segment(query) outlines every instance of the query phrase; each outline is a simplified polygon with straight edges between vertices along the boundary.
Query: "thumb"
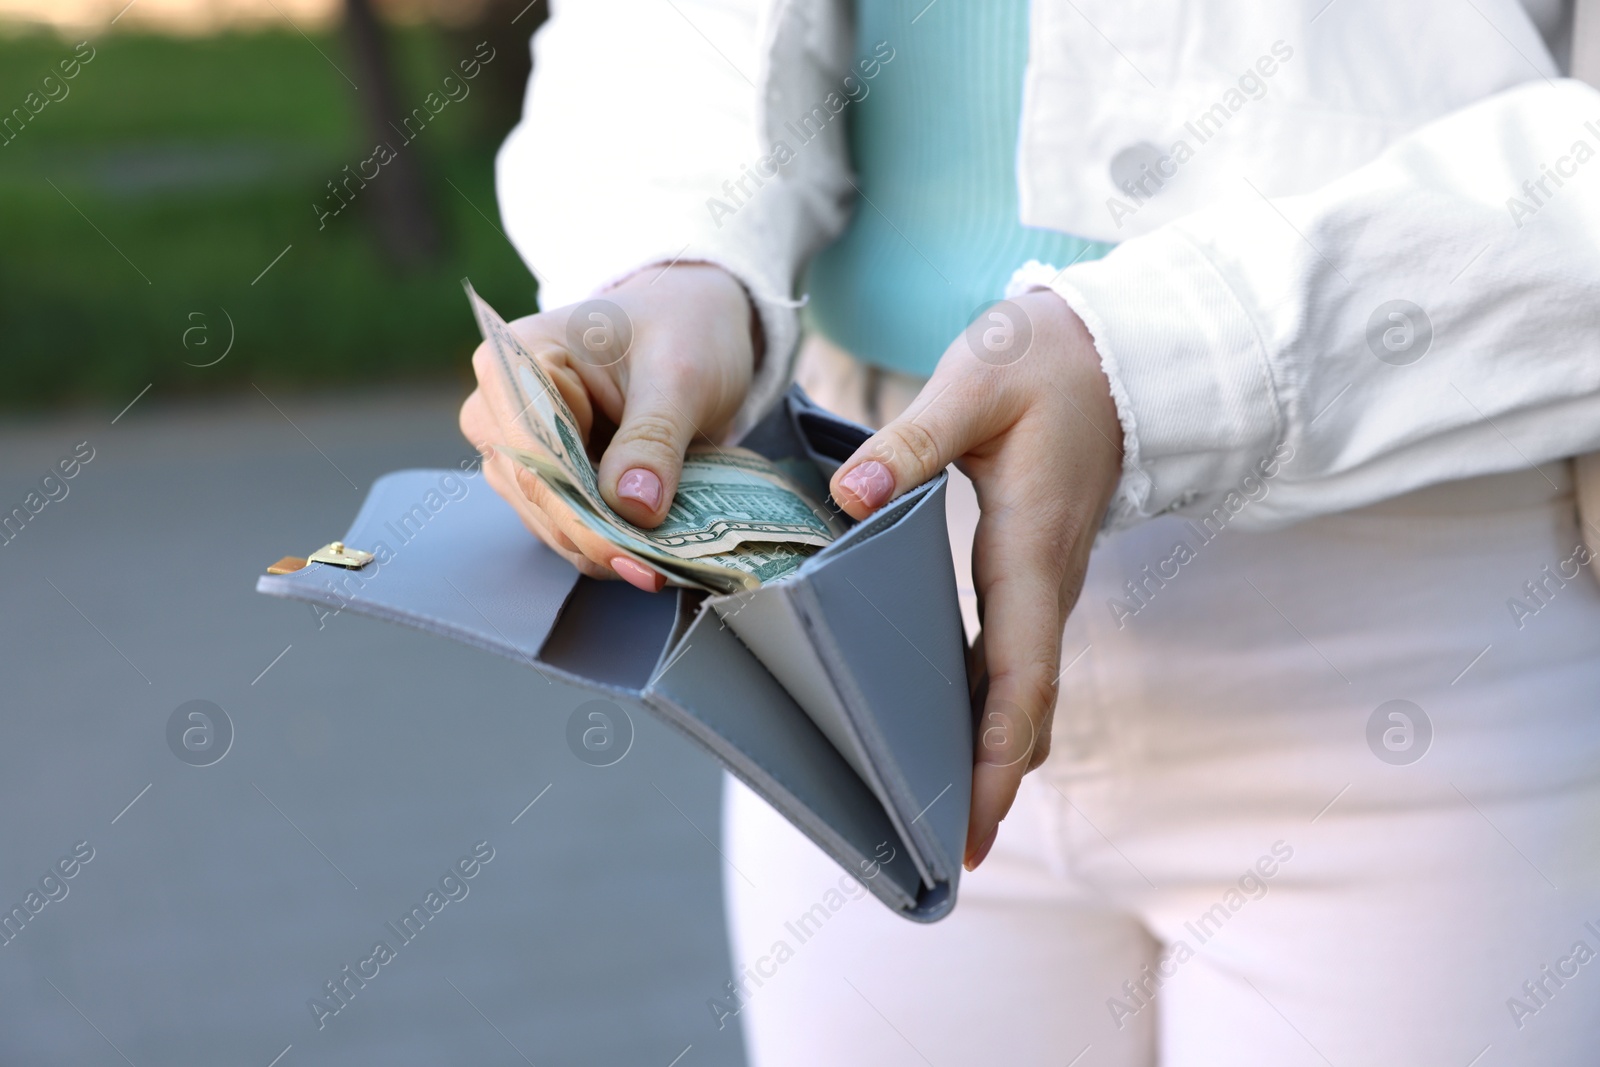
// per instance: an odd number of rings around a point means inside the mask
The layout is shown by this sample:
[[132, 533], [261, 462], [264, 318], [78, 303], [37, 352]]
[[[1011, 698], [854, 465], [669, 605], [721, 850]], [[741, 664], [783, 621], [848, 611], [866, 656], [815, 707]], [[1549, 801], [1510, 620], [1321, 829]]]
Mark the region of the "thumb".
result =
[[642, 361], [627, 383], [622, 414], [617, 430], [606, 449], [597, 472], [603, 498], [624, 518], [640, 527], [653, 528], [664, 519], [677, 489], [688, 444], [701, 432], [698, 422], [705, 422], [706, 388], [696, 375], [681, 373], [657, 373], [661, 366]]
[[936, 373], [906, 411], [867, 440], [835, 473], [829, 486], [835, 502], [854, 518], [861, 519], [903, 493], [936, 476], [943, 468], [998, 432], [995, 400]]

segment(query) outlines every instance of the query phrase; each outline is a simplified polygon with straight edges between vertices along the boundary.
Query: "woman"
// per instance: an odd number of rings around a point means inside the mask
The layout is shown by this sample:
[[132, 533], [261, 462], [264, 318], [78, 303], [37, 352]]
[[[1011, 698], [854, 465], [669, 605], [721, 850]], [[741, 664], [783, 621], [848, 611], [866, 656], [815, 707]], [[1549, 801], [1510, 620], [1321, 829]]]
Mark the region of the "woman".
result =
[[[740, 431], [795, 373], [822, 403], [884, 427], [834, 476], [833, 496], [858, 519], [954, 461], [971, 479], [977, 501], [951, 494], [954, 539], [972, 530], [972, 583], [990, 680], [986, 718], [1022, 727], [1006, 747], [979, 747], [962, 903], [948, 921], [922, 929], [837, 893], [838, 871], [741, 787], [729, 788], [725, 834], [738, 997], [712, 1015], [744, 1024], [752, 1063], [1252, 1064], [1590, 1063], [1600, 1034], [1600, 979], [1584, 975], [1600, 940], [1600, 721], [1600, 608], [1566, 458], [1600, 449], [1600, 163], [1600, 93], [1558, 75], [1573, 17], [1561, 4], [1491, 0], [1445, 6], [1364, 2], [1144, 4], [1006, 0], [773, 0], [743, 3], [567, 2], [540, 33], [525, 117], [500, 156], [501, 211], [550, 308], [517, 324], [604, 449], [599, 471], [608, 502], [641, 526], [661, 520], [688, 442]], [[586, 572], [658, 590], [663, 578], [609, 552], [532, 481], [495, 459], [488, 477], [535, 532]], [[633, 333], [625, 360], [593, 359], [568, 341], [570, 325], [621, 309]], [[494, 442], [511, 419], [473, 394], [461, 414], [470, 441]], [[809, 293], [809, 333], [795, 371], [799, 294]], [[1600, 31], [1583, 12], [1577, 59]]]

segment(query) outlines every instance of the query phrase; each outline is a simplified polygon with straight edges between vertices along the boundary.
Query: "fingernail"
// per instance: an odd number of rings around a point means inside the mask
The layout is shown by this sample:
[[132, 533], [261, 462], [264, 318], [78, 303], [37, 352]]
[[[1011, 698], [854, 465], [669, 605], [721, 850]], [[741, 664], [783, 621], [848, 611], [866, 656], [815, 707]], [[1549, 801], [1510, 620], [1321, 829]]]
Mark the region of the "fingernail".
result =
[[968, 872], [975, 870], [985, 859], [996, 840], [999, 828], [997, 824], [968, 859], [964, 866]]
[[628, 557], [619, 555], [610, 561], [611, 568], [624, 580], [646, 592], [658, 592], [664, 583], [664, 579], [660, 574]]
[[876, 509], [888, 500], [895, 488], [893, 473], [883, 464], [874, 460], [859, 465], [846, 474], [840, 481], [840, 487], [853, 495], [867, 508]]
[[646, 468], [632, 468], [625, 472], [618, 481], [616, 493], [619, 498], [634, 500], [653, 512], [659, 507], [662, 495], [662, 483], [656, 474]]

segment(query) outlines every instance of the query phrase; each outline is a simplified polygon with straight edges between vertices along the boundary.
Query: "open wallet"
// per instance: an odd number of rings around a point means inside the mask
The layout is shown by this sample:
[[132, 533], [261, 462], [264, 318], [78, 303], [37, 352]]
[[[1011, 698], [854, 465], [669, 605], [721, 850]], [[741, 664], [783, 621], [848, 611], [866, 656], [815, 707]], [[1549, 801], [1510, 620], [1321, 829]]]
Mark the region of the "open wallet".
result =
[[[627, 708], [645, 708], [701, 745], [898, 914], [924, 923], [948, 915], [955, 903], [969, 815], [974, 729], [963, 631], [945, 518], [946, 474], [913, 489], [861, 522], [812, 555], [793, 576], [724, 596], [672, 587], [651, 595], [623, 582], [589, 579], [528, 533], [517, 516], [479, 477], [450, 480], [465, 491], [447, 498], [438, 488], [449, 471], [409, 470], [387, 474], [374, 485], [343, 541], [259, 578], [257, 591], [397, 622], [501, 654]], [[739, 443], [771, 460], [820, 500], [833, 473], [871, 433], [819, 408], [794, 386]]]

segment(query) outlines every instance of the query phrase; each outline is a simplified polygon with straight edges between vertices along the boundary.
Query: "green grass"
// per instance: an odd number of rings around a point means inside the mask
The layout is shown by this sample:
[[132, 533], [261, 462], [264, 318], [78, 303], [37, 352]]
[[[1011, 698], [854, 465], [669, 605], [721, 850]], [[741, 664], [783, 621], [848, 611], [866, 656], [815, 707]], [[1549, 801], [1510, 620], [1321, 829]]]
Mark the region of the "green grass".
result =
[[[152, 381], [162, 396], [264, 387], [306, 388], [362, 382], [465, 377], [475, 333], [458, 280], [465, 275], [508, 316], [533, 309], [534, 281], [499, 232], [492, 186], [492, 155], [504, 130], [492, 129], [485, 92], [451, 104], [403, 151], [419, 152], [447, 245], [440, 263], [410, 275], [386, 264], [362, 199], [319, 231], [313, 206], [326, 195], [325, 183], [370, 154], [355, 108], [355, 92], [331, 63], [352, 67], [338, 39], [285, 31], [193, 39], [105, 35], [64, 99], [50, 104], [0, 151], [0, 409], [86, 403], [121, 406]], [[423, 27], [395, 36], [403, 106], [418, 105], [472, 45]], [[0, 115], [19, 105], [73, 45], [50, 36], [0, 37]], [[232, 352], [216, 366], [195, 368], [220, 354], [230, 332], [223, 309], [236, 330]], [[251, 282], [289, 245], [291, 249], [258, 282]]]

